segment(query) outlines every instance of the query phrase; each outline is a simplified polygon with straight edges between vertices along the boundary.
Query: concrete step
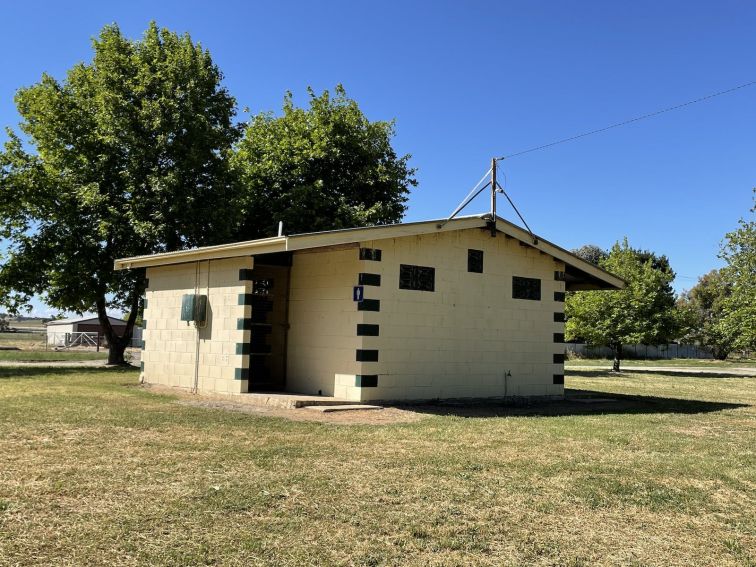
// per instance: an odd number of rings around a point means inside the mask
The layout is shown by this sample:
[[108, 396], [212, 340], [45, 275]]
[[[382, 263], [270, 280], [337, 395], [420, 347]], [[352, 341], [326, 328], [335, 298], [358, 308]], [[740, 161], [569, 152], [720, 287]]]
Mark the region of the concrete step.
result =
[[274, 392], [254, 392], [241, 394], [240, 399], [252, 405], [284, 408], [289, 409], [299, 408], [307, 406], [315, 406], [326, 405], [330, 406], [341, 405], [354, 405], [354, 401], [347, 400], [328, 396], [323, 396], [303, 395], [294, 393]]
[[373, 410], [384, 409], [380, 406], [357, 404], [343, 404], [341, 405], [312, 405], [304, 406], [305, 409], [327, 413], [325, 412], [348, 411]]

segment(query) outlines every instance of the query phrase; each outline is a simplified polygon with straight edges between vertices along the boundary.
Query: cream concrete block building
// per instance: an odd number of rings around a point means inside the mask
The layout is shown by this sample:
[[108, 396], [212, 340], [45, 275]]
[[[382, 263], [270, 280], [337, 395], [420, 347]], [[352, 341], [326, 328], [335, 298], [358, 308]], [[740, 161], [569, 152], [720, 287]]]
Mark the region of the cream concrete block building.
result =
[[[502, 219], [485, 216], [459, 218], [446, 223], [431, 221], [287, 236], [118, 260], [115, 269], [146, 269], [149, 282], [146, 295], [142, 380], [199, 391], [238, 394], [267, 390], [336, 397], [358, 402], [474, 398], [562, 397], [564, 393], [564, 299], [566, 291], [623, 288], [623, 280]], [[186, 311], [193, 302], [203, 302], [205, 312]]]

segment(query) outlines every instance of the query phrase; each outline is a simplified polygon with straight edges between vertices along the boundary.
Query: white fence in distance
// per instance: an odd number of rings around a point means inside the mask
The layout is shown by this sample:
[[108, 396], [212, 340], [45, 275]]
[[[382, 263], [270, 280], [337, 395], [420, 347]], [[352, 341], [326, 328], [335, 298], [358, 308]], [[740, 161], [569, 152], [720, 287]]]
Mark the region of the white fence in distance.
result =
[[[46, 348], [75, 348], [80, 347], [97, 349], [107, 347], [107, 342], [102, 334], [90, 332], [66, 332], [56, 333], [48, 332], [46, 335]], [[135, 348], [140, 347], [141, 339], [132, 338], [129, 343], [128, 347]]]
[[[714, 359], [711, 351], [696, 345], [673, 344], [653, 345], [632, 344], [623, 346], [623, 359], [669, 359], [680, 358], [703, 359]], [[584, 358], [613, 358], [613, 351], [608, 347], [587, 345], [582, 343], [565, 343], [566, 354]]]

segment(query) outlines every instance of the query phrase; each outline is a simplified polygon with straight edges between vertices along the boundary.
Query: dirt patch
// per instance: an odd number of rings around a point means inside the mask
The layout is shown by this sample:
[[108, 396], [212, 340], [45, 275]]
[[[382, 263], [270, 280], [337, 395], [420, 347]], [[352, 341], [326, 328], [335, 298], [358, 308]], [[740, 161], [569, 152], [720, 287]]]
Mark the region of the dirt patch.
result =
[[235, 397], [209, 394], [193, 394], [184, 390], [157, 385], [145, 385], [139, 386], [146, 390], [160, 394], [168, 394], [177, 398], [177, 404], [213, 410], [222, 410], [239, 412], [259, 416], [284, 418], [294, 421], [319, 422], [333, 424], [356, 425], [386, 425], [416, 422], [429, 416], [419, 412], [411, 411], [411, 408], [404, 408], [386, 407], [378, 410], [362, 411], [315, 412], [304, 408], [288, 409], [266, 406], [258, 406], [238, 400]]
[[210, 409], [218, 409], [271, 417], [279, 417], [295, 421], [319, 422], [332, 424], [359, 425], [388, 425], [400, 423], [409, 423], [418, 421], [428, 416], [410, 411], [397, 408], [389, 407], [377, 410], [363, 411], [315, 412], [303, 408], [287, 409], [261, 406], [222, 400], [201, 400], [181, 399], [179, 404]]

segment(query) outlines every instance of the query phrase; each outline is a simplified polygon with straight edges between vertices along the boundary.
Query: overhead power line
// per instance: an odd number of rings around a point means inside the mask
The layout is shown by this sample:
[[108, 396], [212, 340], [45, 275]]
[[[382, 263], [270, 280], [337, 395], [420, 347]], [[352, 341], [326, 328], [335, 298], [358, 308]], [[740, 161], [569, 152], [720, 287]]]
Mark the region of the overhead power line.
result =
[[720, 96], [754, 85], [756, 85], [756, 81], [751, 81], [726, 90], [721, 91], [693, 100], [623, 121], [598, 129], [590, 131], [535, 147], [496, 158], [498, 160], [503, 160], [548, 148], [553, 146], [572, 141], [585, 137], [653, 117]]

